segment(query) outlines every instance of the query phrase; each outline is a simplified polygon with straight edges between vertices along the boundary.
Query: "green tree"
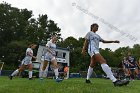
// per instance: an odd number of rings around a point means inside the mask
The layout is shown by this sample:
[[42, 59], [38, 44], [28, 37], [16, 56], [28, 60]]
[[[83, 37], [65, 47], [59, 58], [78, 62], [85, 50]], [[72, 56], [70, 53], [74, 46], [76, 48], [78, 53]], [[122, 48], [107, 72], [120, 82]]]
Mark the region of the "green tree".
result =
[[[32, 42], [33, 43], [42, 43], [42, 42], [46, 43], [49, 38], [50, 40], [51, 35], [55, 35], [59, 38], [62, 38], [59, 36], [61, 36], [60, 32], [61, 30], [53, 20], [48, 20], [48, 18], [46, 14], [44, 15], [38, 15], [40, 16], [36, 19], [32, 17], [32, 11], [30, 11], [26, 9], [19, 9], [15, 7], [11, 7], [11, 5], [5, 2], [4, 2], [0, 4], [0, 41], [0, 60], [5, 61], [6, 64], [14, 64], [14, 66], [17, 62], [20, 54], [21, 55], [22, 55], [22, 51], [20, 50], [16, 51], [16, 49], [23, 49], [23, 46], [27, 48], [27, 45]], [[25, 50], [24, 51], [25, 53]]]
[[21, 10], [17, 8], [13, 7], [11, 7], [11, 5], [6, 3], [2, 3], [1, 5], [0, 3], [0, 13], [1, 11], [0, 16], [0, 41], [2, 46], [12, 41], [13, 40], [19, 40], [23, 39], [25, 35], [24, 30], [27, 24], [28, 24], [28, 20], [32, 15], [31, 16], [32, 12], [31, 11], [27, 11], [27, 9], [23, 9]]

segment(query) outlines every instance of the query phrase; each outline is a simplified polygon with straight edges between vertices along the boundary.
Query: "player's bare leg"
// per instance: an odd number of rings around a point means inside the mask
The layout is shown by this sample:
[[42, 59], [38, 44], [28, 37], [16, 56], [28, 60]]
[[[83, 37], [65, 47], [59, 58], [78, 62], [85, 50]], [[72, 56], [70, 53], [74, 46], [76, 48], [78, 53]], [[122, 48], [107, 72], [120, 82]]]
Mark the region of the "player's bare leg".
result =
[[93, 68], [95, 65], [96, 64], [94, 56], [92, 56], [88, 70], [87, 74], [86, 83], [91, 83], [91, 81], [89, 79], [91, 76], [93, 72]]
[[45, 72], [45, 70], [48, 64], [48, 61], [46, 59], [43, 63], [43, 65], [40, 72], [40, 80], [42, 80]]
[[13, 76], [15, 76], [20, 72], [24, 70], [25, 66], [26, 65], [21, 65], [19, 69], [15, 70], [9, 77], [10, 80], [12, 80]]

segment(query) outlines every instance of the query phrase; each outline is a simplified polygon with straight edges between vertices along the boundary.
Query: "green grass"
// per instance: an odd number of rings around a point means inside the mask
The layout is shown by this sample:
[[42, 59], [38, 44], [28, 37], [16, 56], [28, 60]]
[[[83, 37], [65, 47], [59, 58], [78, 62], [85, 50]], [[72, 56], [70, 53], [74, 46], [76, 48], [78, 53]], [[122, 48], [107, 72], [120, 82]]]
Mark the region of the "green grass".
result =
[[81, 78], [72, 79], [64, 80], [64, 81], [60, 83], [56, 83], [53, 79], [46, 79], [43, 81], [38, 80], [40, 79], [29, 80], [26, 78], [19, 78], [17, 77], [12, 79], [14, 80], [9, 80], [8, 77], [0, 77], [0, 93], [139, 93], [140, 91], [140, 80], [131, 81], [129, 85], [128, 86], [118, 87], [114, 87], [111, 81], [106, 79], [96, 79], [98, 78], [91, 79], [92, 83], [93, 84], [85, 84], [85, 79]]

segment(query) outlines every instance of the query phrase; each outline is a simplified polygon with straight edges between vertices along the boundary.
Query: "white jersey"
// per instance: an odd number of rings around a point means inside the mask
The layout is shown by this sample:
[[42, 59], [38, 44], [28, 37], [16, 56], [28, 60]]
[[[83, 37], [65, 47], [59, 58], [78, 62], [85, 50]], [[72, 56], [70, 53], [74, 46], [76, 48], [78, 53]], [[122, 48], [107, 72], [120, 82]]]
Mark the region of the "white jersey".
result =
[[[52, 40], [48, 41], [48, 43], [46, 45], [46, 47], [50, 48], [53, 54], [55, 54], [56, 44], [51, 42], [53, 41]], [[47, 50], [47, 52], [48, 52], [48, 51]]]
[[51, 42], [53, 41], [51, 39], [46, 45], [46, 47], [50, 48], [50, 50], [51, 50], [53, 54], [52, 54], [47, 50], [45, 54], [44, 60], [46, 60], [50, 62], [51, 61], [55, 59], [56, 51], [55, 52], [56, 46], [56, 44]]
[[[31, 48], [27, 48], [26, 52], [26, 56], [25, 57], [22, 61], [22, 64], [27, 65], [33, 63], [31, 62], [32, 58], [30, 55], [31, 55], [33, 56], [33, 50]], [[30, 54], [29, 56], [28, 53]]]
[[91, 31], [87, 33], [85, 37], [88, 41], [88, 53], [94, 53], [98, 52], [99, 54], [99, 42], [103, 41], [103, 39], [97, 34]]
[[[31, 48], [27, 48], [26, 53], [26, 57], [24, 58], [27, 58], [31, 60], [32, 60], [32, 57], [30, 55], [32, 55], [33, 57], [33, 50]], [[30, 54], [29, 56], [28, 53]]]

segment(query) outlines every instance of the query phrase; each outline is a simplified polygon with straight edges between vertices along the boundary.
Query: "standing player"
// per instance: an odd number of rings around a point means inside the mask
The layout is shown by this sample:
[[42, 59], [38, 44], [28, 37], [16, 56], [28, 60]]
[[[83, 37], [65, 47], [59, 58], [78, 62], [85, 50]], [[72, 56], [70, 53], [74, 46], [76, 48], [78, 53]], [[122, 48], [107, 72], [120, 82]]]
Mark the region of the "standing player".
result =
[[130, 79], [130, 74], [129, 63], [126, 57], [124, 57], [122, 61], [122, 64], [123, 68], [126, 78]]
[[47, 52], [45, 53], [44, 62], [41, 70], [40, 77], [41, 81], [43, 79], [43, 75], [45, 72], [46, 67], [49, 61], [50, 62], [51, 62], [53, 66], [56, 80], [56, 82], [60, 82], [63, 80], [59, 78], [58, 79], [59, 74], [58, 69], [57, 61], [55, 57], [56, 55], [55, 48], [56, 50], [56, 40], [57, 40], [56, 36], [52, 36], [52, 39], [46, 44]]
[[22, 61], [20, 68], [16, 70], [9, 76], [10, 80], [12, 80], [13, 76], [17, 75], [18, 73], [24, 70], [25, 66], [28, 66], [29, 72], [29, 80], [32, 80], [32, 58], [36, 59], [35, 55], [34, 57], [33, 54], [33, 49], [35, 49], [37, 45], [36, 44], [33, 44], [29, 45], [29, 46], [26, 51], [26, 55]]
[[64, 68], [64, 75], [65, 79], [68, 79], [67, 72], [68, 74], [69, 69], [68, 65], [67, 67], [66, 65]]
[[108, 43], [119, 43], [119, 41], [109, 41], [103, 40], [97, 33], [96, 35], [96, 31], [98, 31], [98, 24], [95, 23], [91, 25], [91, 31], [87, 33], [85, 37], [85, 41], [83, 46], [82, 53], [84, 55], [86, 51], [86, 50], [88, 46], [88, 52], [91, 57], [91, 61], [89, 66], [86, 80], [86, 83], [91, 83], [89, 79], [93, 71], [93, 67], [95, 66], [95, 62], [99, 62], [100, 63], [103, 70], [112, 81], [115, 87], [116, 86], [121, 86], [126, 85], [130, 82], [127, 80], [118, 80], [114, 77], [110, 67], [107, 65], [106, 61], [101, 55], [99, 52], [99, 42]]
[[138, 68], [137, 61], [136, 63], [136, 58], [131, 55], [131, 52], [128, 52], [127, 60], [129, 64], [130, 74], [131, 78], [134, 79], [134, 73], [132, 73], [134, 69], [135, 74], [136, 72], [136, 76], [139, 80], [140, 77], [140, 74]]

